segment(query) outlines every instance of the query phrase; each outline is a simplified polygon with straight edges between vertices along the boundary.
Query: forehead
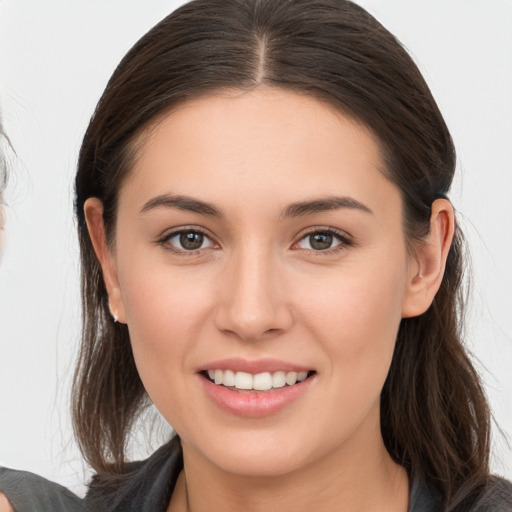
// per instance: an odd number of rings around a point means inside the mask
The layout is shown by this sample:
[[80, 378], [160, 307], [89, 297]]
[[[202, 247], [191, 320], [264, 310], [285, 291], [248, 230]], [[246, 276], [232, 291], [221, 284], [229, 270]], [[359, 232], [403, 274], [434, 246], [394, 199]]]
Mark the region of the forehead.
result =
[[237, 199], [245, 200], [248, 207], [250, 199], [264, 197], [267, 201], [274, 198], [281, 203], [292, 202], [309, 196], [356, 195], [363, 199], [378, 188], [381, 194], [399, 195], [396, 187], [385, 178], [380, 148], [372, 133], [366, 127], [329, 105], [309, 96], [283, 90], [262, 87], [249, 92], [223, 91], [185, 103], [163, 116], [142, 134], [138, 144], [136, 163], [125, 185], [133, 200], [139, 202], [159, 193], [183, 194], [197, 196], [209, 201], [233, 202]]

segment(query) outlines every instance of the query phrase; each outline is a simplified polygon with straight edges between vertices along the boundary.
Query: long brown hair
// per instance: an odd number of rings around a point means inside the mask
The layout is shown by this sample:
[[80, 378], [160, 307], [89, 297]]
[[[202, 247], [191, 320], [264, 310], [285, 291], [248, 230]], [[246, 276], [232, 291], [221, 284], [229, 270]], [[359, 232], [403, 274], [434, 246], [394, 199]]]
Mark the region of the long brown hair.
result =
[[[134, 363], [127, 326], [113, 323], [107, 308], [107, 294], [86, 227], [82, 206], [88, 197], [98, 197], [104, 204], [104, 218], [109, 244], [115, 241], [116, 205], [119, 190], [136, 155], [136, 138], [156, 118], [178, 104], [221, 88], [249, 90], [263, 84], [307, 94], [325, 101], [368, 126], [380, 142], [386, 165], [384, 172], [401, 190], [404, 204], [404, 229], [409, 241], [420, 240], [429, 232], [430, 207], [435, 198], [448, 194], [455, 168], [455, 153], [450, 134], [429, 89], [413, 61], [395, 37], [362, 8], [347, 0], [195, 0], [178, 9], [147, 33], [122, 60], [105, 89], [85, 135], [79, 159], [76, 181], [76, 210], [82, 262], [83, 337], [74, 386], [74, 428], [84, 456], [95, 470], [122, 472], [125, 461], [125, 447], [133, 422], [148, 399]], [[490, 414], [479, 379], [463, 347], [461, 332], [463, 311], [462, 282], [463, 273], [462, 236], [457, 227], [441, 287], [430, 309], [419, 317], [402, 320], [391, 368], [381, 396], [381, 422], [383, 439], [391, 456], [443, 498], [453, 511], [472, 499], [488, 477]]]

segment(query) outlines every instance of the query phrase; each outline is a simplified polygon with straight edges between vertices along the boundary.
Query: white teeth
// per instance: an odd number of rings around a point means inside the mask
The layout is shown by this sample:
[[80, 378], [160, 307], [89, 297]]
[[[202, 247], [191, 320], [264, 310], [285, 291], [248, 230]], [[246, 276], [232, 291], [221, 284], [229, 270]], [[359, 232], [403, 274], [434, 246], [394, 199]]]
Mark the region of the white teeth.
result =
[[215, 369], [214, 378], [215, 384], [223, 384], [223, 373], [225, 373], [221, 370], [217, 369], [216, 371]]
[[235, 386], [236, 379], [235, 378], [235, 372], [234, 372], [230, 370], [225, 370], [224, 373], [222, 385], [230, 387]]
[[235, 384], [234, 384], [237, 389], [246, 390], [253, 389], [253, 377], [251, 374], [243, 372], [236, 372], [235, 377]]
[[272, 387], [276, 388], [280, 388], [285, 386], [286, 382], [286, 373], [283, 371], [277, 371], [279, 372], [275, 372], [272, 376]]
[[275, 388], [281, 388], [286, 385], [291, 386], [306, 379], [308, 375], [308, 371], [296, 372], [291, 372], [279, 371], [271, 373], [265, 372], [254, 375], [246, 372], [235, 372], [231, 370], [224, 370], [216, 369], [207, 371], [209, 377], [215, 384], [230, 387], [234, 387], [241, 390], [249, 390], [266, 391]]
[[253, 389], [262, 391], [272, 389], [272, 377], [269, 372], [259, 373], [261, 374], [254, 375], [253, 380]]
[[295, 384], [297, 381], [297, 376], [298, 376], [297, 372], [288, 372], [286, 375], [286, 384], [291, 385]]

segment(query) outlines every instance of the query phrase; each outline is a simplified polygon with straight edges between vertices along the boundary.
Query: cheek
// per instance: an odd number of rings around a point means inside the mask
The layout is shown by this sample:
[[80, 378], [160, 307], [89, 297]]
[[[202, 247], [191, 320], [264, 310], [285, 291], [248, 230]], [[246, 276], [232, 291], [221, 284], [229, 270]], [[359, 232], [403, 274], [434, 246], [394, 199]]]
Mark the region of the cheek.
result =
[[150, 395], [158, 391], [159, 382], [170, 383], [176, 376], [178, 371], [182, 372], [187, 366], [187, 355], [191, 353], [201, 336], [201, 332], [206, 326], [205, 316], [207, 315], [209, 293], [197, 275], [192, 279], [188, 276], [181, 278], [179, 273], [160, 267], [159, 271], [149, 271], [146, 264], [142, 272], [134, 267], [120, 276], [123, 298], [134, 356], [139, 373]]
[[359, 338], [358, 332], [365, 332], [369, 331], [376, 335], [382, 332], [382, 328], [388, 324], [394, 325], [400, 320], [406, 280], [405, 263], [399, 261], [394, 265], [390, 265], [388, 269], [366, 263], [356, 266], [349, 265], [324, 279], [316, 280], [313, 286], [309, 284], [302, 287], [303, 291], [296, 290], [303, 298], [301, 302], [305, 304], [309, 303], [307, 308], [312, 319], [322, 323], [326, 328], [339, 333], [349, 332], [354, 340]]
[[330, 369], [338, 385], [358, 385], [352, 389], [365, 389], [369, 386], [381, 387], [386, 377], [393, 354], [398, 329], [401, 319], [402, 302], [405, 288], [405, 263], [398, 261], [386, 271], [377, 264], [373, 266], [369, 263], [362, 268], [344, 268], [336, 278], [316, 282], [316, 286], [308, 286], [309, 293], [303, 295], [301, 315], [307, 321], [307, 327], [323, 345], [324, 351], [328, 356]]

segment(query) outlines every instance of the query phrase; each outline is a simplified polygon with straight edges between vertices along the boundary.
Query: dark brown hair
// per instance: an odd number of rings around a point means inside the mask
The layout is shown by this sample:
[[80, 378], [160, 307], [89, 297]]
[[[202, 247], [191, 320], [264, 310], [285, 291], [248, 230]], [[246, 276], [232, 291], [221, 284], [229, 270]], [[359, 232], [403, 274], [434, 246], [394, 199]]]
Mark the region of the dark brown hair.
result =
[[[137, 137], [150, 123], [177, 104], [223, 88], [250, 90], [262, 84], [306, 94], [325, 101], [368, 126], [380, 142], [386, 166], [384, 172], [401, 189], [404, 205], [404, 228], [409, 241], [421, 240], [428, 232], [432, 201], [449, 192], [455, 168], [455, 153], [450, 135], [431, 93], [415, 64], [396, 38], [362, 8], [346, 0], [195, 0], [178, 9], [147, 33], [123, 59], [110, 80], [89, 125], [80, 152], [76, 182], [76, 210], [82, 262], [83, 338], [74, 387], [74, 424], [79, 443], [87, 460], [97, 472], [123, 471], [126, 441], [133, 423], [147, 399], [134, 363], [127, 326], [113, 323], [108, 312], [106, 291], [86, 228], [83, 207], [87, 198], [96, 197], [103, 201], [108, 243], [115, 241], [116, 202], [119, 190], [134, 161]], [[477, 493], [488, 477], [490, 415], [481, 384], [461, 342], [463, 257], [461, 232], [457, 229], [440, 290], [428, 311], [421, 316], [402, 320], [389, 375], [382, 390], [381, 420], [383, 439], [392, 457], [439, 494], [451, 510], [457, 510]]]

